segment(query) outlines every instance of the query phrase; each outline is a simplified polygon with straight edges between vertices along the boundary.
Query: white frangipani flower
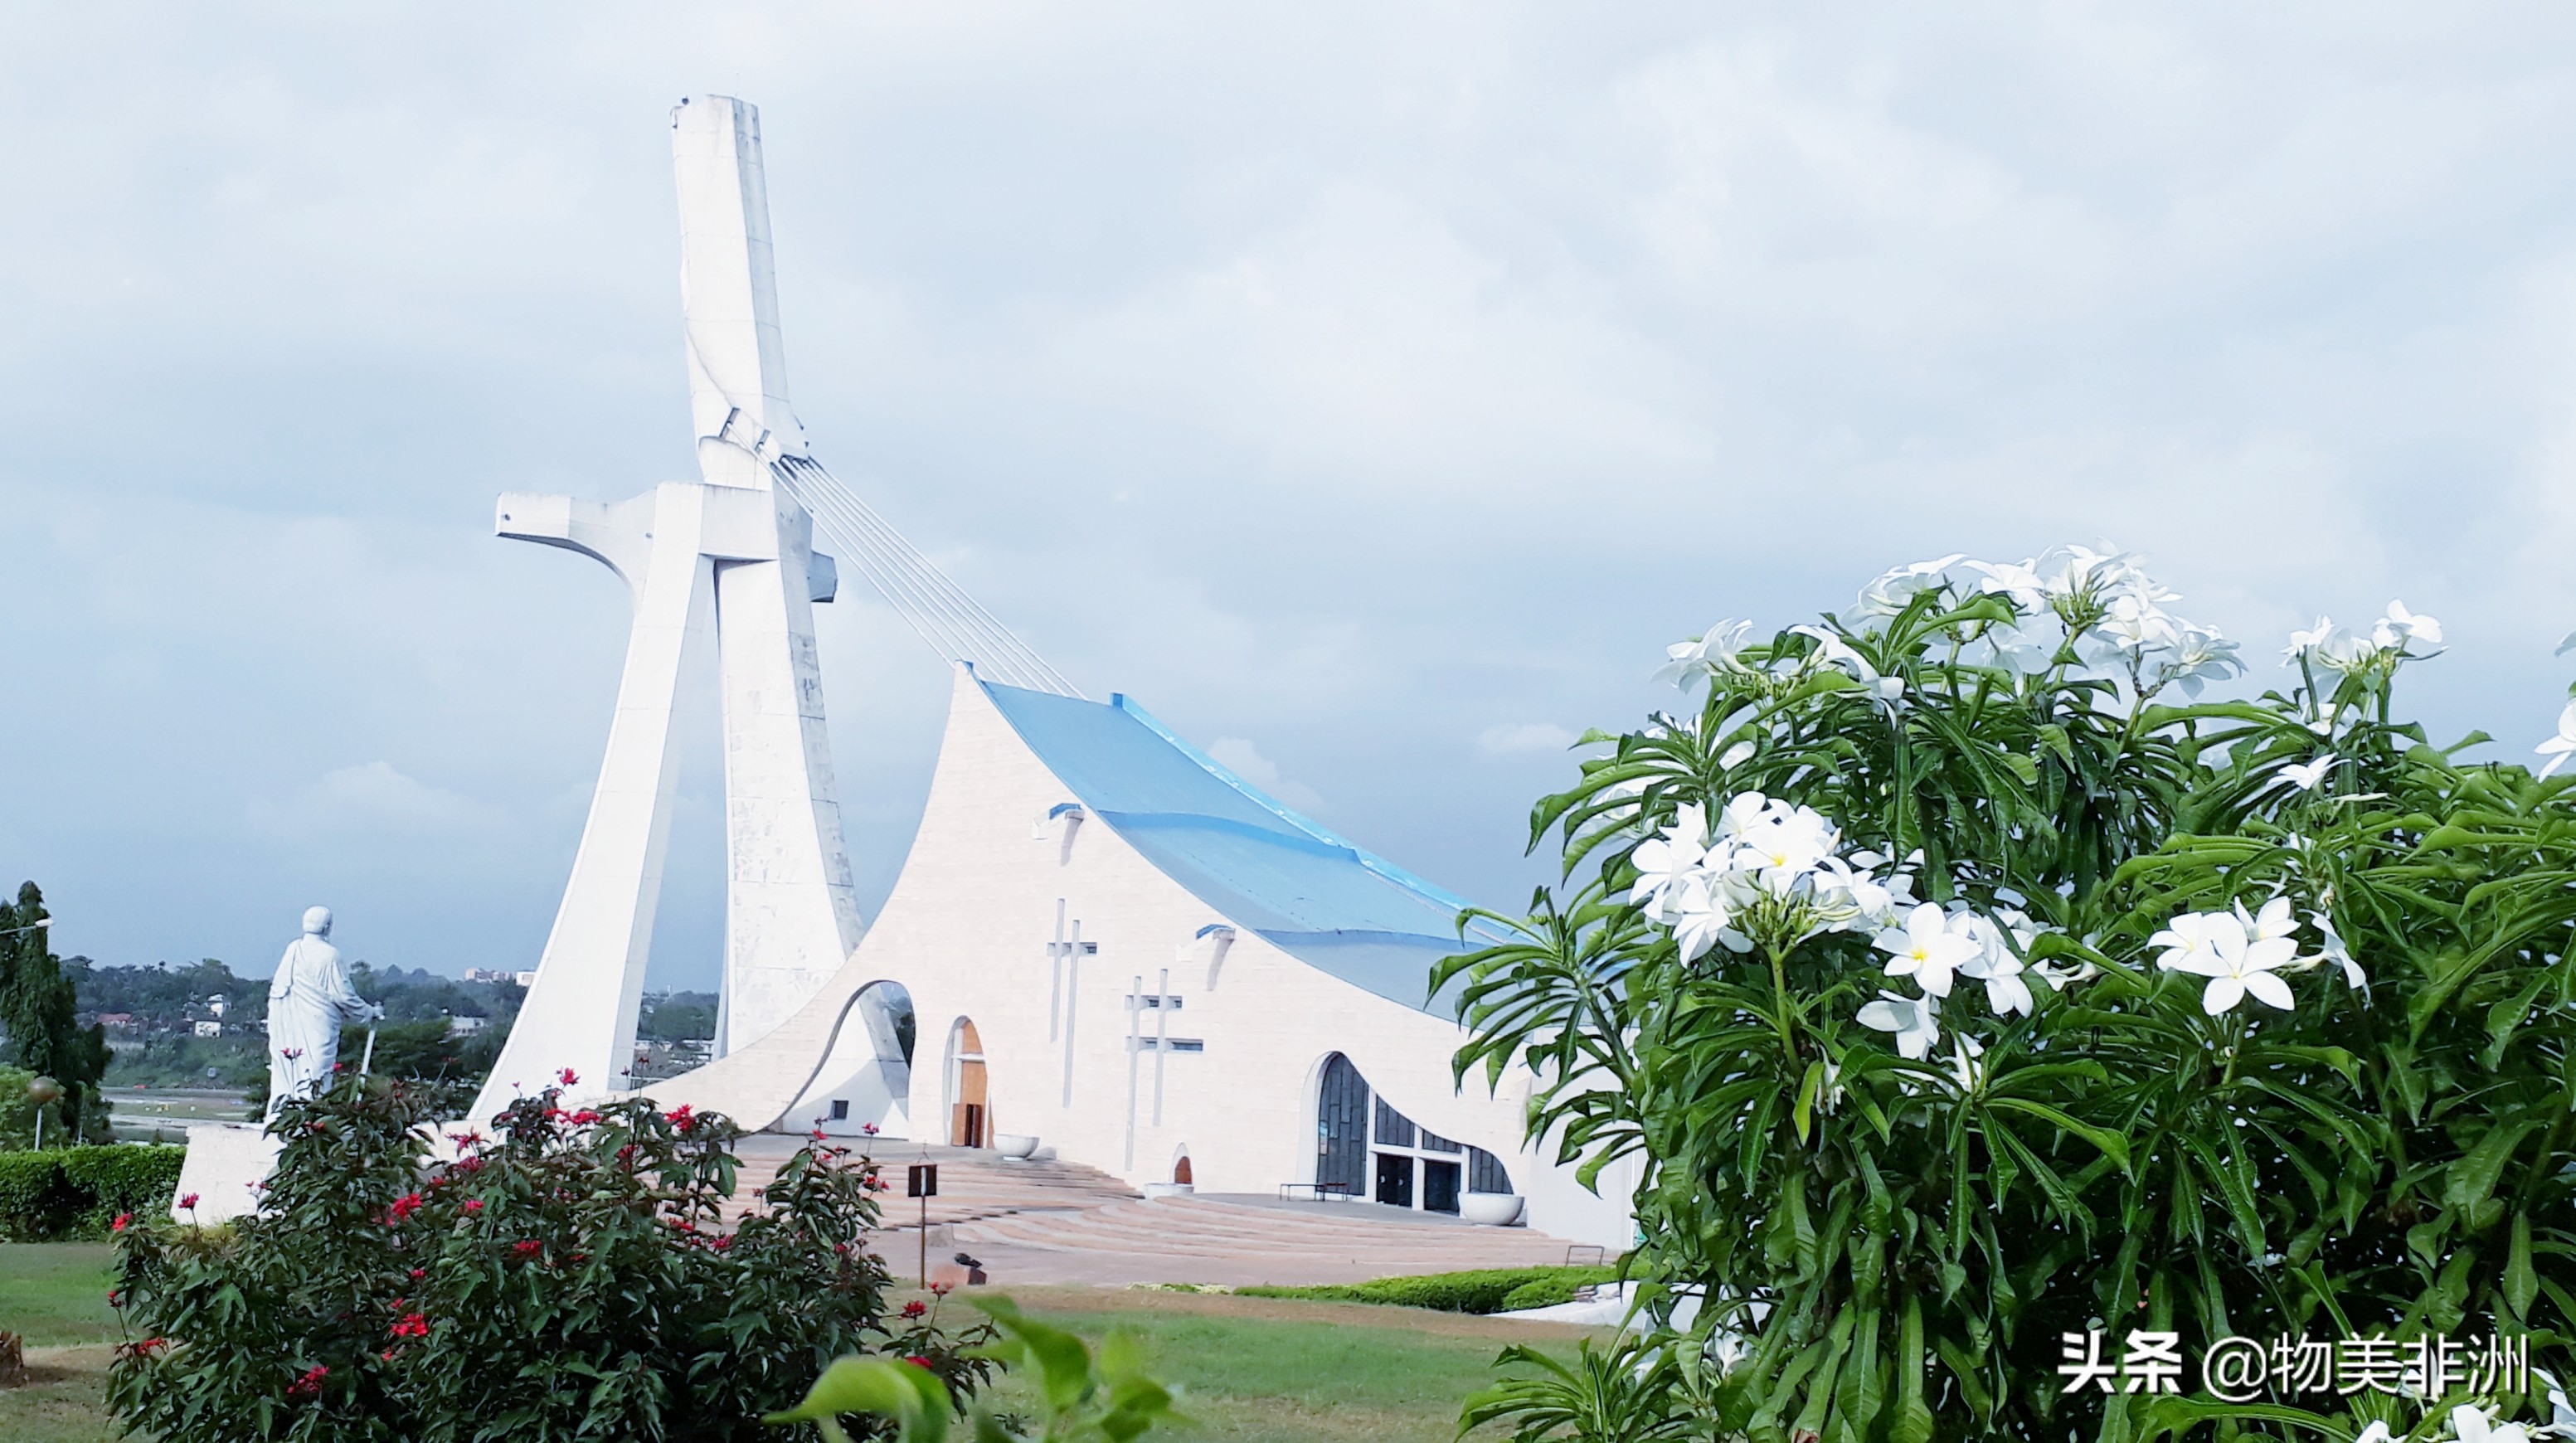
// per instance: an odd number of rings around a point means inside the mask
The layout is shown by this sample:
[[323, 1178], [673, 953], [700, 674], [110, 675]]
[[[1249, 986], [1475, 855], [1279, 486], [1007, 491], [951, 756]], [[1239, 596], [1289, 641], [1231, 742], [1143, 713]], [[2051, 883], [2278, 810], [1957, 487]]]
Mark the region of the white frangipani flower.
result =
[[2530, 1443], [2531, 1432], [2521, 1423], [2496, 1423], [2490, 1412], [2474, 1405], [2461, 1405], [2453, 1409], [2450, 1415], [2450, 1426], [2459, 1443]]
[[1833, 632], [1821, 626], [1809, 624], [1790, 627], [1791, 633], [1806, 636], [1819, 641], [1819, 649], [1813, 654], [1816, 664], [1840, 666], [1856, 679], [1866, 684], [1875, 684], [1881, 676], [1875, 667]]
[[2197, 972], [2215, 962], [2217, 955], [2216, 940], [2222, 931], [2234, 930], [2241, 937], [2242, 929], [2229, 913], [2183, 913], [2171, 919], [2165, 928], [2152, 936], [2148, 946], [2166, 949], [2158, 959], [2158, 965], [2162, 970]]
[[2291, 632], [2284, 654], [2284, 665], [2295, 664], [2301, 656], [2325, 644], [2338, 630], [2330, 617], [2320, 615], [2311, 630]]
[[1908, 998], [1896, 993], [1882, 990], [1876, 1000], [1863, 1005], [1858, 1011], [1857, 1021], [1872, 1029], [1895, 1034], [1894, 1041], [1900, 1055], [1909, 1060], [1920, 1061], [1927, 1055], [1939, 1036], [1938, 1020], [1939, 1002], [1936, 997]]
[[[2296, 960], [2296, 944], [2289, 936], [2256, 937], [2262, 922], [2245, 916], [2241, 911], [2177, 915], [2149, 944], [2169, 948], [2159, 960], [2160, 968], [2210, 977], [2201, 1002], [2206, 1013], [2215, 1017], [2232, 1009], [2249, 994], [2270, 1007], [2286, 1010], [2293, 1006], [2293, 995], [2275, 970]], [[2286, 911], [2286, 900], [2276, 899]]]
[[1962, 1091], [1974, 1091], [1984, 1080], [1985, 1068], [1981, 1060], [1985, 1048], [1980, 1041], [1962, 1034], [1953, 1034], [1953, 1047], [1952, 1074]]
[[2281, 774], [2301, 792], [2312, 791], [2321, 783], [2328, 772], [2338, 762], [2335, 753], [2327, 752], [2306, 763], [2284, 766]]
[[2038, 574], [2035, 559], [2016, 564], [1970, 561], [1967, 566], [1983, 574], [1979, 589], [1983, 594], [2004, 594], [2017, 609], [2026, 614], [2042, 610], [2048, 605], [2048, 585]]
[[2025, 675], [2038, 675], [2048, 670], [2054, 663], [2063, 645], [2063, 625], [2045, 613], [2010, 624], [1988, 626], [1980, 639], [1990, 650], [1994, 665]]
[[2354, 1438], [2354, 1443], [2396, 1443], [2389, 1424], [2384, 1421], [2375, 1420]]
[[1731, 770], [1741, 765], [1755, 754], [1757, 750], [1756, 744], [1750, 740], [1742, 740], [1729, 747], [1719, 758], [1719, 764], [1722, 769]]
[[2170, 648], [2170, 655], [2157, 661], [2151, 686], [2177, 685], [2189, 696], [2197, 699], [2207, 681], [2228, 679], [2243, 672], [2236, 643], [2224, 639], [2215, 629], [2185, 624], [2178, 639]]
[[1637, 844], [1629, 859], [1640, 875], [1629, 891], [1629, 901], [1642, 905], [1649, 917], [1662, 918], [1670, 900], [1695, 881], [1706, 854], [1707, 830], [1704, 809], [1695, 803], [1679, 806], [1675, 821], [1660, 833]]
[[[1960, 919], [1968, 935], [1976, 941], [1979, 953], [1958, 965], [1961, 974], [1984, 983], [1989, 1007], [1998, 1015], [2031, 1015], [2036, 1001], [2022, 977], [2026, 965], [2006, 941], [2004, 924], [1968, 913]], [[2020, 939], [2026, 947], [2034, 933], [2023, 932]]]
[[2275, 896], [2267, 901], [2258, 915], [2247, 915], [2241, 900], [2234, 904], [2233, 913], [2249, 941], [2261, 942], [2295, 937], [2296, 925], [2291, 902], [2287, 896]]
[[1688, 693], [1714, 671], [1737, 669], [1740, 665], [1737, 657], [1752, 632], [1753, 624], [1748, 621], [1726, 620], [1714, 625], [1698, 639], [1673, 644], [1667, 648], [1667, 662], [1654, 674], [1658, 681], [1667, 681]]
[[2576, 753], [2576, 701], [2571, 701], [2561, 714], [2555, 735], [2543, 741], [2535, 750], [2538, 754], [2552, 758], [2538, 773], [2539, 777], [2547, 778], [2567, 762], [2571, 753]]
[[2367, 994], [2368, 979], [2365, 971], [2349, 951], [2336, 929], [2330, 916], [2322, 911], [2309, 913], [2309, 919], [2323, 937], [2320, 960], [2339, 966], [2347, 984], [2355, 990]]
[[1744, 950], [1741, 937], [1733, 931], [1733, 909], [1721, 890], [1702, 879], [1696, 879], [1672, 902], [1667, 916], [1684, 961], [1694, 960], [1721, 943], [1733, 950]]
[[2552, 1415], [2550, 1423], [2538, 1431], [2544, 1434], [2560, 1437], [2576, 1437], [2576, 1406], [2571, 1406], [2568, 1396], [2557, 1377], [2545, 1369], [2534, 1367], [2529, 1371], [2543, 1383], [2551, 1408]]
[[1954, 554], [1938, 560], [1918, 562], [1892, 569], [1874, 580], [1860, 591], [1856, 611], [1863, 617], [1893, 617], [1918, 594], [1942, 584], [1944, 571], [1963, 560], [1963, 554]]
[[2406, 648], [2411, 642], [2421, 641], [2429, 645], [2439, 645], [2443, 638], [2441, 625], [2435, 618], [2410, 612], [2401, 601], [2392, 600], [2386, 613], [2374, 626], [2373, 639], [2375, 645], [2384, 650], [2398, 650]]
[[1982, 953], [1978, 939], [1955, 927], [1937, 903], [1925, 902], [1914, 909], [1901, 929], [1893, 928], [1880, 932], [1873, 945], [1891, 955], [1884, 967], [1885, 976], [1910, 978], [1928, 994], [1944, 998], [1952, 991], [1953, 972]]

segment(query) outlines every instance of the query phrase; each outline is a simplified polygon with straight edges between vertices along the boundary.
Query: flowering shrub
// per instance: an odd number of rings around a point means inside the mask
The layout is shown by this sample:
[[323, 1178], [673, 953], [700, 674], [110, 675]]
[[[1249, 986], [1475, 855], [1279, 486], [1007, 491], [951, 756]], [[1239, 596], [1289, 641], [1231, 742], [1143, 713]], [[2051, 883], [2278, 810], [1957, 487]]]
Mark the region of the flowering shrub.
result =
[[[1740, 622], [1671, 648], [1667, 673], [1700, 703], [1620, 736], [1534, 812], [1533, 842], [1558, 837], [1567, 881], [1515, 920], [1515, 940], [1444, 964], [1438, 983], [1461, 977], [1472, 1035], [1458, 1068], [1533, 1071], [1532, 1127], [1593, 1176], [1618, 1157], [1640, 1162], [1638, 1272], [1666, 1317], [1682, 1294], [1701, 1298], [1670, 1404], [1720, 1435], [1768, 1439], [2137, 1438], [2199, 1425], [2349, 1438], [2376, 1422], [2441, 1431], [2457, 1406], [2492, 1421], [2533, 1405], [2520, 1395], [2407, 1399], [2377, 1388], [2239, 1405], [2178, 1393], [2066, 1391], [2064, 1337], [2150, 1328], [2190, 1338], [2531, 1332], [2537, 1357], [2576, 1323], [2576, 1106], [2568, 949], [2576, 908], [2576, 783], [2460, 759], [2391, 714], [2394, 679], [2441, 642], [2439, 623], [2395, 605], [2365, 635], [2324, 622], [2292, 639], [2284, 684], [2250, 701], [2203, 695], [2243, 670], [2235, 645], [2170, 613], [2167, 594], [2131, 558], [2072, 547], [2014, 566], [1942, 558], [1880, 577], [1851, 613], [1758, 639]], [[2543, 755], [2576, 750], [2576, 708]]]
[[119, 1302], [135, 1344], [121, 1349], [110, 1371], [110, 1402], [121, 1423], [174, 1443], [241, 1438], [457, 1440], [778, 1436], [754, 1420], [798, 1398], [833, 1357], [860, 1351], [922, 1357], [964, 1393], [987, 1369], [924, 1320], [888, 1317], [885, 1270], [860, 1244], [876, 1217], [872, 1164], [834, 1149], [801, 1150], [765, 1190], [762, 1206], [724, 1225], [737, 1171], [732, 1126], [714, 1115], [663, 1115], [641, 1100], [567, 1113], [552, 1092], [511, 1106], [490, 1136], [459, 1135], [452, 1160], [433, 1162], [426, 1128], [432, 1093], [412, 1083], [342, 1076], [323, 1097], [289, 1103], [273, 1126], [285, 1142], [261, 1215], [216, 1229], [134, 1223], [120, 1230]]

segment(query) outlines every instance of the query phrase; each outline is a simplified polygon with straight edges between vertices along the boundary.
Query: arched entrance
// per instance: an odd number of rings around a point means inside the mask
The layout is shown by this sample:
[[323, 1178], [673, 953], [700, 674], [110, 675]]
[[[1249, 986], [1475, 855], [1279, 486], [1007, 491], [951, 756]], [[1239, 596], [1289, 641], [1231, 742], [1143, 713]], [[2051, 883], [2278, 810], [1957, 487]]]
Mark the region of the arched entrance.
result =
[[993, 1131], [989, 1109], [986, 1068], [980, 1036], [971, 1020], [962, 1018], [953, 1025], [949, 1041], [947, 1068], [947, 1093], [950, 1103], [949, 1145], [980, 1148], [988, 1146]]
[[1191, 1161], [1187, 1155], [1183, 1154], [1175, 1161], [1171, 1180], [1173, 1184], [1185, 1186], [1193, 1185], [1193, 1175]]
[[1317, 1194], [1370, 1199], [1385, 1205], [1456, 1214], [1462, 1192], [1509, 1194], [1514, 1190], [1500, 1160], [1488, 1152], [1440, 1136], [1422, 1128], [1387, 1104], [1343, 1054], [1328, 1056], [1319, 1079], [1315, 1185]]

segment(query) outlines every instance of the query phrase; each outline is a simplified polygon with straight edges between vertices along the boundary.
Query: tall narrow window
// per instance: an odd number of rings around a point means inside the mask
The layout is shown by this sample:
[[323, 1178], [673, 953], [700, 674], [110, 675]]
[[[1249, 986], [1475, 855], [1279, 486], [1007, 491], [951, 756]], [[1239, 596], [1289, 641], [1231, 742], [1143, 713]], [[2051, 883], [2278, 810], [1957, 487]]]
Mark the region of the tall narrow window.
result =
[[1326, 1060], [1320, 1088], [1316, 1182], [1319, 1190], [1359, 1196], [1367, 1190], [1369, 1089], [1353, 1065], [1337, 1053]]

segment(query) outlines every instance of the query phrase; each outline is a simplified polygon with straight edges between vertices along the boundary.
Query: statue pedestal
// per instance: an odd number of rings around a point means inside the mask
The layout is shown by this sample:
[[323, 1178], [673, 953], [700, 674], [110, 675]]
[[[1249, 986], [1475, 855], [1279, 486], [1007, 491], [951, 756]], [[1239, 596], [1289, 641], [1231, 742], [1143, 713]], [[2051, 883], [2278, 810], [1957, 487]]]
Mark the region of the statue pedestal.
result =
[[[257, 1123], [212, 1122], [187, 1124], [187, 1152], [172, 1203], [173, 1220], [209, 1224], [257, 1213], [261, 1200], [261, 1188], [274, 1168], [281, 1144]], [[199, 1200], [194, 1210], [180, 1208], [176, 1199], [194, 1194]]]

